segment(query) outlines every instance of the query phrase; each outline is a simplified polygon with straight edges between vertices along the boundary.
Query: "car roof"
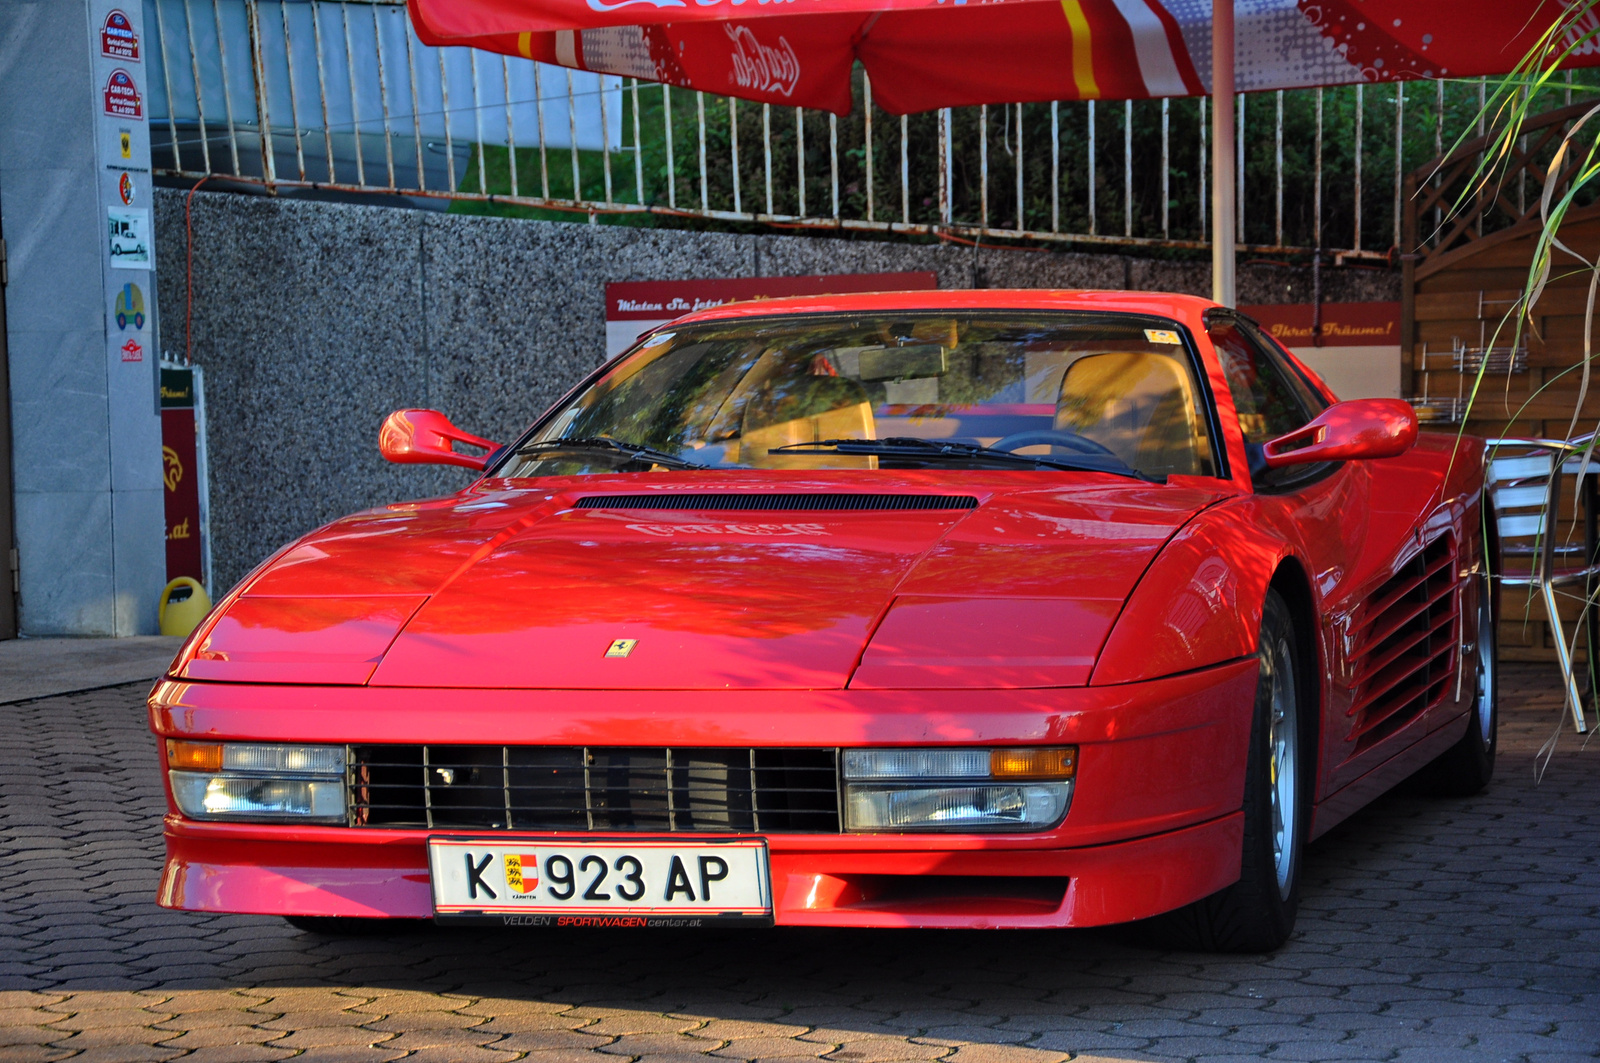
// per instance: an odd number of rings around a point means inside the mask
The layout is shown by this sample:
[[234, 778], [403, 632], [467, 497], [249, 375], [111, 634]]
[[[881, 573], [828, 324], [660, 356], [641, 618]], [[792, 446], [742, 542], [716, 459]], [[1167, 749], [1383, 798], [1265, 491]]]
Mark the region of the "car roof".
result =
[[1090, 310], [1149, 314], [1195, 322], [1204, 311], [1219, 304], [1197, 296], [1177, 293], [1095, 290], [1009, 289], [966, 289], [881, 292], [775, 298], [727, 303], [677, 318], [674, 324], [796, 313], [934, 310]]

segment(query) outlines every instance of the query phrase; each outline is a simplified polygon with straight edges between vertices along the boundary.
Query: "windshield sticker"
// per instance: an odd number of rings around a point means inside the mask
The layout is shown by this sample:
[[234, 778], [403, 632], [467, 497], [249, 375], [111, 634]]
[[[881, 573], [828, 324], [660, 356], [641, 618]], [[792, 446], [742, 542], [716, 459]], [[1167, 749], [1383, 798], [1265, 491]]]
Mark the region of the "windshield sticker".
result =
[[1169, 330], [1145, 329], [1144, 333], [1148, 341], [1152, 343], [1175, 345], [1180, 345], [1181, 341], [1177, 332]]

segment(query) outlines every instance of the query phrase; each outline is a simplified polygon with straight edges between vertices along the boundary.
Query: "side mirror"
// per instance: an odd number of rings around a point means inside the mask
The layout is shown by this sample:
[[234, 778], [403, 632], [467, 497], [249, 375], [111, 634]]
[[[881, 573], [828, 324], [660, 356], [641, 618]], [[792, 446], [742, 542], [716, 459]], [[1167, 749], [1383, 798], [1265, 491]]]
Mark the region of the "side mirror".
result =
[[1416, 441], [1418, 424], [1414, 410], [1408, 403], [1398, 399], [1358, 399], [1336, 403], [1303, 427], [1269, 441], [1263, 445], [1263, 460], [1268, 468], [1327, 461], [1388, 458], [1404, 454]]
[[[380, 430], [379, 445], [381, 453], [389, 462], [405, 464], [440, 464], [460, 466], [480, 471], [484, 469], [491, 454], [500, 445], [457, 429], [443, 413], [425, 409], [409, 409], [394, 412], [386, 418]], [[476, 456], [455, 452], [452, 441], [485, 449], [485, 455]]]

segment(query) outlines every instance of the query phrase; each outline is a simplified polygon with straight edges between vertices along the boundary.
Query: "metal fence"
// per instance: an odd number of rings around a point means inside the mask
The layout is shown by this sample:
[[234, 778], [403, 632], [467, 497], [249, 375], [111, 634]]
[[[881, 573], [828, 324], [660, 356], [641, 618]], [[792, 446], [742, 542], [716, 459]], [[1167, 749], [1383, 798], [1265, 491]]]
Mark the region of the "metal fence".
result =
[[[281, 190], [318, 189], [388, 193], [452, 201], [469, 210], [573, 212], [625, 222], [693, 225], [711, 222], [978, 239], [1193, 248], [1207, 247], [1207, 99], [1009, 104], [891, 116], [873, 106], [871, 80], [857, 67], [854, 110], [847, 116], [760, 104], [457, 48], [431, 49], [416, 38], [401, 0], [151, 0], [157, 39], [152, 72], [152, 143], [158, 172], [182, 178], [225, 177]], [[1404, 83], [1238, 96], [1238, 246], [1268, 253], [1323, 248], [1339, 259], [1384, 259], [1401, 243], [1403, 176], [1480, 121], [1485, 85], [1477, 81]]]

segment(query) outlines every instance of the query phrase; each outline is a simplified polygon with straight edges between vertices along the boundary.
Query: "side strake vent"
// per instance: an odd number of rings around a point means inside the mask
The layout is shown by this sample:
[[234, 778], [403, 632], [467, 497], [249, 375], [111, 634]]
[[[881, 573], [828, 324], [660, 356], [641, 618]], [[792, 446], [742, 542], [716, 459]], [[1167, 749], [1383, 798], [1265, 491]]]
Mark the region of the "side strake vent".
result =
[[663, 493], [584, 496], [574, 503], [577, 509], [664, 510], [677, 511], [892, 511], [969, 510], [977, 507], [978, 499], [969, 496], [903, 494], [831, 493]]
[[1373, 595], [1362, 612], [1351, 662], [1355, 674], [1354, 697], [1349, 713], [1357, 719], [1353, 734], [1359, 751], [1393, 733], [1442, 698], [1452, 688], [1459, 641], [1455, 542], [1451, 536], [1442, 536], [1410, 560]]

